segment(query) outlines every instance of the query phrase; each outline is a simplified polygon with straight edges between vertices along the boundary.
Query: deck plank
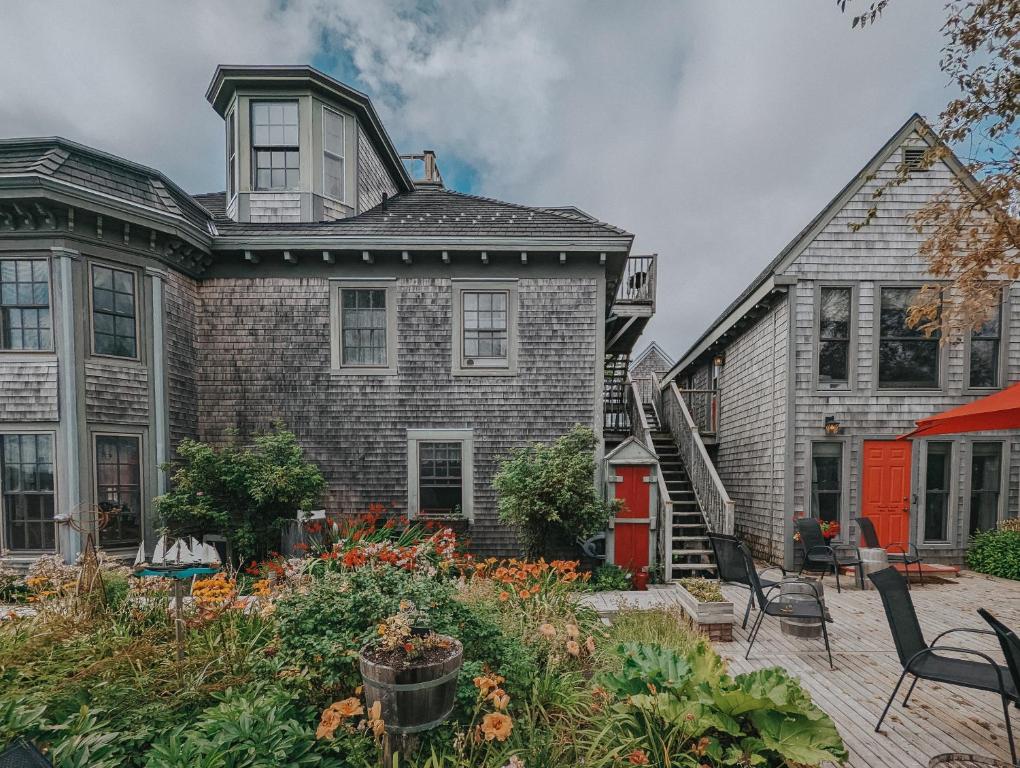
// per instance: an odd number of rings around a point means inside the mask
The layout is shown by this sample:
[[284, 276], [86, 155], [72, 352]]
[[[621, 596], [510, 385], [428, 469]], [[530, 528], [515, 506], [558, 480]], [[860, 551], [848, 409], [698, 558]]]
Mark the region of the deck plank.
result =
[[[873, 728], [901, 671], [878, 593], [850, 588], [837, 595], [833, 578], [825, 579], [826, 600], [835, 622], [829, 626], [835, 669], [830, 671], [822, 640], [787, 637], [781, 633], [779, 619], [767, 617], [748, 661], [744, 659], [753, 613], [747, 631], [735, 624], [733, 643], [714, 643], [734, 674], [769, 666], [782, 666], [800, 679], [817, 704], [833, 718], [851, 754], [848, 765], [854, 768], [926, 768], [932, 756], [950, 752], [976, 753], [1008, 761], [1009, 748], [998, 695], [921, 681], [905, 709], [900, 704], [909, 681], [904, 685], [879, 734]], [[988, 608], [1010, 627], [1020, 628], [1020, 584], [964, 571], [950, 582], [913, 586], [912, 595], [926, 639], [931, 642], [938, 633], [954, 627], [988, 628], [975, 611], [979, 606]], [[994, 637], [956, 634], [946, 639], [955, 645], [984, 650], [1001, 662], [1002, 658]], [[740, 620], [748, 592], [726, 585], [724, 592], [733, 603]]]

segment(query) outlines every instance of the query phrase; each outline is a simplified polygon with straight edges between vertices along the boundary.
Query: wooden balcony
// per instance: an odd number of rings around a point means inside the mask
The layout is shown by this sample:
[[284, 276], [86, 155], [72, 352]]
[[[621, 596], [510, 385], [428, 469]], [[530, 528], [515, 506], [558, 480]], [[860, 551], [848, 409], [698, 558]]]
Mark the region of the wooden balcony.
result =
[[628, 256], [619, 282], [615, 285], [615, 291], [606, 325], [606, 354], [629, 353], [655, 311], [657, 280], [656, 270], [657, 254]]

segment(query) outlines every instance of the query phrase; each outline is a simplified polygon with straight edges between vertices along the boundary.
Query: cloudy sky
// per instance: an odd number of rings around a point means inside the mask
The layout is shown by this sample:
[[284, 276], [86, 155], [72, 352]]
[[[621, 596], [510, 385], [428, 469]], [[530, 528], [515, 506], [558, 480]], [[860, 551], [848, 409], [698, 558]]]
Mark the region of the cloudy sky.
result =
[[223, 190], [222, 124], [203, 97], [216, 63], [311, 63], [372, 95], [400, 152], [434, 148], [450, 187], [531, 205], [574, 204], [637, 235], [636, 251], [660, 253], [659, 312], [646, 335], [679, 354], [914, 111], [933, 118], [949, 96], [937, 66], [944, 4], [931, 0], [894, 0], [877, 26], [857, 32], [832, 0], [661, 1], [504, 0], [493, 2], [439, 2], [435, 0], [178, 0], [167, 2], [4, 2], [0, 40], [0, 136], [62, 135], [158, 168], [192, 192]]

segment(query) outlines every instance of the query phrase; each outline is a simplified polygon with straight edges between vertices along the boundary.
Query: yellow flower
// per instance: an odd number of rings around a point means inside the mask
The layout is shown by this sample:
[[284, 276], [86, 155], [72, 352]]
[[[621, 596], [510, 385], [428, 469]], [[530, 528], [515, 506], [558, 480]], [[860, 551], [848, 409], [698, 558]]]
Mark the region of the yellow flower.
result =
[[489, 713], [484, 715], [480, 730], [486, 741], [496, 740], [502, 742], [508, 738], [512, 729], [512, 719], [507, 715], [500, 713]]

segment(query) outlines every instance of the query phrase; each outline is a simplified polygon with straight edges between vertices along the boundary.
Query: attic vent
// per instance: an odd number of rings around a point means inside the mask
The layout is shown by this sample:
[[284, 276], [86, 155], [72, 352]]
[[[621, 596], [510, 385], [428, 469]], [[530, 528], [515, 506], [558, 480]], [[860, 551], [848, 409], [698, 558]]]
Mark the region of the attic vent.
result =
[[928, 167], [923, 160], [926, 152], [926, 148], [916, 147], [905, 147], [903, 150], [903, 163], [909, 171], [927, 171]]

